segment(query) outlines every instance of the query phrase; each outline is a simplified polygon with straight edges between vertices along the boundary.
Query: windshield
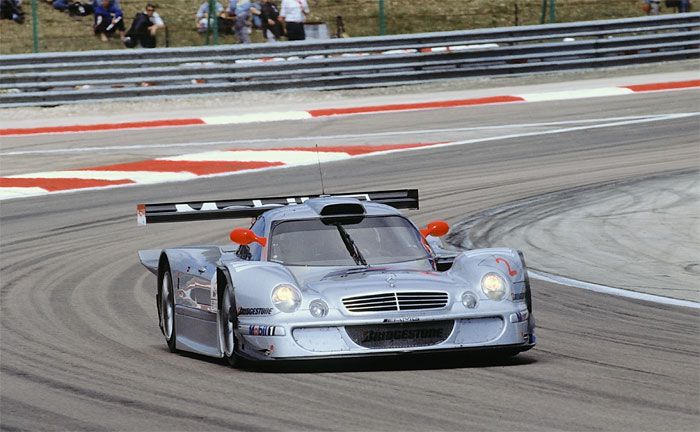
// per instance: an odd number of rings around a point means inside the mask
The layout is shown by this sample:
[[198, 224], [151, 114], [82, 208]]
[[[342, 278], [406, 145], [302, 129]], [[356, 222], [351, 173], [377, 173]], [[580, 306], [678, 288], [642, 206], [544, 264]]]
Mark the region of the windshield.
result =
[[332, 266], [374, 265], [395, 263], [430, 258], [417, 229], [407, 220], [400, 216], [382, 216], [380, 217], [365, 217], [360, 221], [325, 223], [319, 219], [282, 221], [274, 226], [271, 233], [269, 260], [287, 265]]

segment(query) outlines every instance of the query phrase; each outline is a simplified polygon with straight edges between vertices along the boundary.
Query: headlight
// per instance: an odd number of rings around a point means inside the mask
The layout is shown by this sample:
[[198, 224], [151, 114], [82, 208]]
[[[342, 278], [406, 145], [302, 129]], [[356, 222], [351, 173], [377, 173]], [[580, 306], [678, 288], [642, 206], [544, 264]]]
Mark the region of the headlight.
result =
[[507, 283], [503, 277], [496, 273], [487, 273], [482, 277], [481, 282], [481, 288], [488, 298], [492, 300], [501, 300], [505, 296], [507, 289]]
[[301, 303], [301, 293], [296, 287], [286, 284], [281, 284], [274, 288], [272, 292], [271, 299], [274, 306], [281, 311], [289, 313], [294, 312], [298, 309]]
[[316, 318], [320, 318], [325, 317], [328, 313], [328, 306], [323, 300], [317, 299], [310, 302], [309, 307], [309, 313]]
[[461, 298], [462, 303], [465, 307], [469, 309], [473, 309], [477, 307], [478, 303], [478, 299], [477, 296], [472, 292], [468, 291], [464, 293], [463, 294]]

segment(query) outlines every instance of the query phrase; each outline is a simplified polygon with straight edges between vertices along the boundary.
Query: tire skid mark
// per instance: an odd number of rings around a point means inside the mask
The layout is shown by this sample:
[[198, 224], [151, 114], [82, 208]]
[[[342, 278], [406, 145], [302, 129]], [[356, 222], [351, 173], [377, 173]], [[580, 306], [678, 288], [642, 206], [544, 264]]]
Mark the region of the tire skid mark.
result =
[[[125, 380], [124, 377], [132, 374], [114, 375], [105, 380], [105, 371], [110, 369], [96, 369], [94, 374], [88, 375], [75, 373], [82, 368], [77, 364], [59, 368], [51, 367], [55, 363], [46, 361], [36, 364], [35, 357], [21, 351], [11, 350], [12, 354], [33, 365], [33, 369], [43, 372], [51, 369], [52, 373], [50, 380], [60, 384], [70, 382], [69, 386], [73, 388], [77, 387], [89, 391], [82, 386], [89, 386], [89, 388], [101, 388], [116, 387], [120, 394], [139, 392], [144, 390]], [[153, 396], [161, 397], [170, 403], [182, 406], [197, 407], [220, 410], [222, 412], [228, 412], [232, 407], [217, 400], [205, 400], [188, 397], [188, 392], [175, 393], [158, 389], [154, 387], [148, 387], [148, 393]], [[31, 378], [37, 376], [34, 372], [28, 369], [22, 369], [21, 374], [12, 374], [21, 378], [38, 383], [43, 383]], [[237, 409], [235, 414], [244, 416], [254, 420], [260, 417], [258, 412]], [[161, 376], [149, 377], [158, 380], [172, 380], [172, 374], [167, 373]], [[309, 425], [302, 423], [296, 425], [302, 428]], [[16, 371], [16, 367], [8, 366], [12, 370]], [[170, 353], [164, 351], [164, 355], [170, 356]], [[270, 413], [269, 417], [274, 418], [274, 414]], [[227, 367], [221, 364], [222, 369]], [[227, 394], [220, 395], [225, 398]], [[118, 400], [112, 402], [119, 404]], [[83, 380], [84, 384], [77, 381]], [[61, 377], [57, 378], [57, 372]], [[244, 428], [242, 430], [249, 430]]]
[[[559, 238], [551, 235], [544, 239], [542, 229], [539, 225], [535, 226], [532, 221], [548, 220], [548, 233], [573, 232], [568, 225], [576, 224], [578, 220], [600, 219], [595, 213], [599, 207], [606, 211], [605, 204], [625, 200], [629, 203], [621, 207], [640, 209], [645, 202], [637, 193], [628, 192], [623, 188], [628, 185], [634, 185], [641, 181], [693, 176], [698, 172], [695, 168], [677, 171], [621, 181], [606, 182], [569, 189], [523, 199], [483, 211], [457, 223], [447, 242], [468, 249], [482, 247], [488, 247], [495, 241], [505, 238], [512, 232], [520, 232], [521, 241], [525, 244], [530, 256], [545, 256], [552, 250], [558, 251], [567, 250], [571, 247], [565, 238]], [[635, 251], [635, 259], [644, 262], [676, 264], [669, 260], [664, 261], [663, 252], [651, 245], [647, 248], [628, 246], [629, 240], [617, 235], [614, 227], [605, 226], [609, 246], [604, 249], [595, 250], [599, 259], [604, 262], [611, 251]], [[638, 299], [681, 305], [691, 306], [696, 302], [676, 299], [664, 300], [663, 295], [688, 293], [694, 295], [698, 292], [690, 287], [663, 289], [661, 296], [657, 295], [659, 282], [653, 279], [648, 286], [654, 288], [656, 296], [645, 294], [645, 284], [632, 282], [634, 288], [625, 287], [627, 291], [642, 291]], [[588, 254], [571, 254], [561, 266], [549, 269], [550, 273], [565, 273], [567, 269], [586, 268], [590, 266]], [[682, 193], [670, 202], [671, 206], [689, 202], [688, 193]], [[567, 214], [573, 208], [581, 209], [572, 220], [561, 218], [559, 214]], [[613, 196], [606, 196], [607, 190], [622, 190]], [[604, 292], [615, 295], [622, 292], [611, 289]], [[620, 260], [616, 255], [608, 258]]]
[[[140, 370], [140, 365], [134, 365], [136, 369], [125, 367], [126, 363], [122, 362], [116, 363], [110, 360], [102, 361], [102, 359], [112, 357], [116, 358], [131, 357], [134, 352], [133, 348], [125, 350], [113, 349], [121, 344], [119, 338], [110, 340], [110, 349], [114, 351], [105, 356], [105, 351], [93, 358], [91, 352], [58, 343], [52, 344], [51, 340], [55, 338], [50, 333], [39, 332], [46, 335], [48, 341], [32, 338], [32, 334], [14, 326], [12, 318], [6, 316], [2, 326], [12, 335], [20, 338], [27, 349], [29, 353], [35, 352], [40, 355], [44, 349], [55, 355], [44, 356], [45, 360], [41, 362], [42, 368], [42, 373], [53, 370], [55, 374], [60, 369], [70, 375], [74, 374], [75, 368], [82, 364], [82, 374], [89, 376], [92, 382], [91, 386], [115, 385], [123, 383], [123, 376], [138, 376], [158, 381], [163, 380], [170, 382], [170, 377], [144, 375], [144, 371]], [[69, 314], [69, 321], [58, 327], [60, 332], [57, 340], [63, 339], [64, 329], [75, 329], [78, 336], [89, 345], [93, 339], [97, 348], [104, 337], [104, 332], [98, 328], [93, 329], [94, 322], [89, 319], [75, 318], [77, 314]], [[87, 280], [78, 284], [75, 289], [55, 297], [50, 292], [46, 292], [40, 287], [35, 291], [50, 295], [50, 304], [66, 304], [66, 294], [70, 298], [75, 298], [76, 290], [88, 293], [95, 299], [103, 298], [100, 292], [90, 288], [91, 282]], [[173, 371], [173, 366], [181, 368], [183, 373], [189, 372], [189, 365], [182, 363], [178, 357], [165, 352], [162, 348], [159, 340], [153, 341], [158, 347], [151, 356], [155, 358], [165, 358], [172, 366], [168, 369]], [[133, 261], [132, 257], [128, 256], [121, 260], [111, 262], [107, 267], [118, 269], [120, 273], [129, 271], [129, 267], [137, 267], [136, 265], [124, 266], [124, 261]], [[44, 271], [58, 276], [58, 280], [51, 280], [52, 286], [74, 286], [70, 282], [61, 280], [62, 275], [49, 265]], [[7, 354], [17, 354], [16, 358], [24, 358], [27, 363], [32, 365], [32, 355], [26, 356], [20, 353], [8, 352]], [[116, 306], [111, 306], [108, 301], [105, 305], [107, 310], [113, 312], [124, 308]], [[152, 334], [157, 332], [157, 327], [153, 327], [150, 321], [147, 327]], [[119, 317], [124, 322], [133, 325], [128, 316]], [[307, 428], [308, 424], [298, 422], [297, 426], [301, 429]], [[101, 278], [100, 271], [87, 278]], [[225, 412], [229, 407], [225, 406], [213, 405]], [[130, 335], [130, 339], [139, 339], [139, 335]], [[117, 290], [107, 290], [106, 293], [117, 293]], [[64, 368], [59, 368], [54, 365], [68, 365]], [[223, 366], [215, 364], [215, 370]], [[134, 386], [129, 386], [123, 390], [126, 391]], [[188, 405], [196, 401], [188, 400]], [[257, 388], [250, 391], [262, 390]], [[273, 414], [268, 418], [275, 418]], [[143, 324], [140, 329], [146, 328]], [[81, 250], [77, 247], [74, 251]], [[39, 279], [44, 279], [39, 275]], [[86, 379], [84, 375], [80, 377]]]
[[[208, 416], [203, 416], [190, 413], [184, 414], [179, 410], [151, 403], [85, 388], [56, 380], [47, 377], [28, 373], [22, 370], [3, 364], [0, 368], [4, 373], [58, 390], [91, 400], [95, 400], [114, 405], [143, 411], [147, 413], [190, 421], [195, 421], [203, 425], [210, 425], [228, 429], [235, 429], [265, 432], [269, 429], [258, 426], [253, 422], [242, 422], [230, 419], [219, 419]], [[253, 419], [257, 417], [256, 413], [239, 412], [239, 414], [249, 416]]]
[[75, 431], [88, 431], [105, 430], [105, 425], [98, 423], [94, 423], [77, 420], [54, 410], [44, 409], [39, 407], [35, 404], [27, 403], [8, 397], [3, 397], [2, 404], [4, 413], [19, 412], [31, 412], [33, 416], [31, 428], [19, 424], [16, 426], [4, 424], [0, 421], [0, 425], [5, 432], [12, 431], [25, 431], [29, 429], [36, 430], [55, 430], [57, 423], [64, 426], [64, 430]]
[[[105, 364], [104, 368], [84, 367], [85, 363], [91, 364], [88, 358], [83, 361], [77, 357], [69, 356], [76, 363], [66, 362], [65, 358], [53, 356], [39, 360], [31, 354], [32, 350], [39, 351], [34, 344], [29, 345], [19, 351], [9, 349], [7, 353], [24, 360], [24, 365], [32, 365], [42, 372], [52, 371], [52, 379], [61, 382], [56, 379], [57, 373], [66, 376], [65, 380], [70, 381], [72, 386], [77, 385], [77, 379], [85, 381], [91, 387], [104, 389], [106, 384], [119, 387], [121, 393], [129, 393], [140, 389], [123, 378], [130, 376], [144, 376], [143, 371], [139, 374], [133, 371], [129, 371], [113, 374], [115, 367]], [[170, 400], [177, 400], [188, 406], [195, 406], [202, 403], [202, 400], [193, 399], [185, 397], [186, 392], [174, 394], [170, 392], [157, 390], [151, 386], [149, 393], [156, 396], [161, 396]], [[205, 407], [219, 409], [223, 412], [227, 411], [230, 407], [209, 400]], [[159, 381], [168, 381], [173, 379], [171, 373], [164, 376], [159, 375], [148, 377]], [[255, 419], [258, 414], [242, 411], [237, 412]], [[162, 355], [170, 357], [163, 349]], [[24, 372], [25, 375], [33, 376], [33, 373]], [[189, 371], [188, 367], [183, 367], [183, 371]], [[81, 374], [75, 375], [79, 369]]]
[[[674, 413], [686, 415], [692, 418], [700, 414], [700, 410], [696, 409], [680, 407], [674, 404], [663, 402], [651, 401], [642, 397], [631, 394], [623, 395], [589, 387], [585, 387], [574, 382], [570, 381], [557, 381], [550, 378], [538, 377], [537, 381], [542, 384], [548, 389], [559, 388], [563, 390], [562, 396], [582, 402], [588, 401], [593, 397], [599, 400], [604, 400], [614, 404], [626, 404], [638, 406], [644, 406], [650, 409], [662, 410], [667, 413]], [[562, 359], [567, 361], [580, 362], [586, 363], [597, 368], [621, 370], [635, 374], [638, 373], [644, 373], [645, 371], [632, 368], [628, 368], [610, 363], [601, 362], [577, 356], [572, 356], [548, 350], [545, 348], [538, 348], [538, 351], [551, 358], [549, 360]], [[605, 379], [605, 375], [601, 374], [600, 379]], [[514, 377], [522, 377], [517, 374], [513, 374]], [[511, 372], [507, 371], [503, 372], [508, 374]], [[624, 380], [628, 378], [621, 378]]]

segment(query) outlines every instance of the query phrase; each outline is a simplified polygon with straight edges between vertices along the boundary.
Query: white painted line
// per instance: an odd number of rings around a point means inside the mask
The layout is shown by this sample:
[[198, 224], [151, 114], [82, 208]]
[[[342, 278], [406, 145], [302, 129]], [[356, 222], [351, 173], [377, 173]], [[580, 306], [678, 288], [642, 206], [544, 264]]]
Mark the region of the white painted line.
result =
[[527, 102], [557, 101], [599, 97], [616, 96], [634, 93], [632, 90], [626, 88], [616, 87], [603, 87], [605, 88], [587, 89], [573, 90], [567, 91], [549, 92], [513, 95], [522, 98]]
[[545, 281], [606, 294], [622, 297], [669, 305], [687, 307], [696, 309], [700, 309], [700, 303], [687, 300], [683, 300], [667, 297], [643, 293], [581, 281], [561, 276], [554, 275], [539, 271], [528, 270], [528, 275], [534, 279]]
[[526, 133], [520, 133], [473, 139], [450, 142], [421, 147], [417, 147], [408, 149], [395, 149], [355, 156], [355, 158], [362, 158], [362, 157], [383, 155], [403, 151], [418, 151], [430, 149], [431, 150], [446, 147], [496, 141], [528, 137], [552, 135], [585, 130], [589, 130], [645, 123], [696, 116], [700, 113], [694, 113], [690, 114], [671, 114], [655, 117], [648, 117], [635, 120], [619, 121], [607, 123], [557, 129], [544, 131], [538, 131]]
[[318, 162], [319, 159], [324, 162], [346, 159], [350, 157], [346, 152], [321, 152], [317, 153], [313, 151], [279, 150], [244, 150], [242, 151], [217, 151], [188, 154], [179, 156], [158, 158], [158, 160], [179, 161], [204, 161], [247, 162], [281, 162], [289, 165], [306, 164], [310, 162]]
[[45, 195], [51, 193], [46, 190], [38, 187], [0, 187], [0, 200], [34, 196]]
[[215, 125], [238, 124], [264, 122], [295, 120], [303, 120], [313, 118], [307, 111], [288, 111], [286, 112], [274, 112], [254, 113], [238, 115], [224, 116], [212, 116], [200, 118], [208, 125]]
[[145, 171], [125, 171], [77, 170], [75, 171], [54, 171], [24, 174], [7, 176], [11, 178], [46, 178], [48, 179], [71, 178], [91, 180], [130, 180], [137, 183], [144, 184], [162, 183], [163, 182], [189, 180], [201, 177], [197, 175], [187, 172], [167, 172]]
[[[8, 156], [34, 154], [53, 154], [98, 152], [163, 148], [194, 147], [201, 147], [221, 145], [229, 145], [233, 146], [260, 143], [291, 142], [305, 142], [316, 140], [323, 142], [333, 140], [343, 140], [355, 138], [362, 138], [385, 137], [422, 134], [427, 135], [439, 133], [464, 132], [486, 130], [493, 130], [527, 128], [596, 123], [612, 121], [647, 119], [657, 118], [667, 114], [653, 114], [641, 116], [634, 116], [572, 120], [553, 122], [531, 123], [500, 125], [456, 128], [406, 130], [386, 132], [351, 134], [325, 135], [311, 136], [237, 140], [155, 144], [151, 143], [119, 146], [91, 147], [85, 147], [41, 150], [15, 151], [0, 153], [0, 156]], [[680, 113], [680, 115], [699, 115], [700, 111], [695, 113]]]

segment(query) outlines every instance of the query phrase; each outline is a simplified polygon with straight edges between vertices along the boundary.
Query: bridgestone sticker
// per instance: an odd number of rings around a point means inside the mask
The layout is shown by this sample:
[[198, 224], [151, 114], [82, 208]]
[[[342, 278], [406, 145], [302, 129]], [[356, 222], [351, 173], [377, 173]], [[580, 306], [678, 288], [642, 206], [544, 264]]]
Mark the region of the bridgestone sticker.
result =
[[357, 344], [363, 347], [380, 349], [387, 348], [399, 348], [414, 347], [436, 345], [446, 340], [450, 335], [454, 326], [454, 321], [406, 322], [402, 323], [352, 326], [346, 326], [345, 329], [349, 337]]
[[241, 308], [243, 307], [239, 308], [237, 312], [239, 316], [252, 315], [268, 315], [272, 314], [272, 308]]
[[362, 342], [372, 342], [389, 340], [410, 339], [442, 338], [443, 338], [443, 329], [439, 328], [432, 328], [434, 329], [414, 330], [400, 330], [378, 331], [374, 331], [370, 330], [363, 333]]

